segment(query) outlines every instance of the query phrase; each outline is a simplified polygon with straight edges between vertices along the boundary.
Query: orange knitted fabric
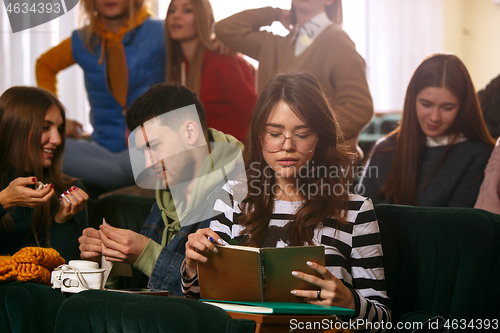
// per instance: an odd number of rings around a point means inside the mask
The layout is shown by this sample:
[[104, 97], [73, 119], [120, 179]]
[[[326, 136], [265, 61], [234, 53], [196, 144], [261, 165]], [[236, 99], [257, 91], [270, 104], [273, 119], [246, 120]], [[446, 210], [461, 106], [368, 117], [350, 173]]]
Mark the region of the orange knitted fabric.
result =
[[0, 260], [0, 282], [9, 281], [14, 279], [15, 278], [15, 274], [13, 270], [13, 266], [12, 257], [1, 257]]
[[66, 262], [63, 259], [56, 250], [49, 248], [31, 247], [27, 247], [20, 250], [8, 259], [0, 260], [0, 281], [7, 281], [15, 279], [19, 282], [29, 281], [39, 283], [50, 285], [51, 271], [56, 267]]

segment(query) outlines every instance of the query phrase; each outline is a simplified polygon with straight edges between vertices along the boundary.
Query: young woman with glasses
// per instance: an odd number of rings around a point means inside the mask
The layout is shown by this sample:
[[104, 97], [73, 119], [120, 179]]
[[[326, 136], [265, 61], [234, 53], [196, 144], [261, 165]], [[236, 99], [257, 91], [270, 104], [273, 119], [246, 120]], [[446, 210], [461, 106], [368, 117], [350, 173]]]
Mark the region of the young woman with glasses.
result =
[[244, 153], [245, 166], [247, 171], [248, 194], [244, 200], [229, 207], [219, 202], [215, 208], [225, 213], [217, 216], [206, 229], [201, 229], [190, 235], [186, 247], [186, 259], [181, 270], [183, 278], [182, 284], [185, 295], [198, 295], [197, 261], [206, 262], [206, 250], [214, 251], [216, 245], [208, 240], [210, 236], [214, 242], [237, 242], [241, 245], [260, 247], [277, 247], [323, 245], [325, 250], [326, 267], [310, 261], [306, 264], [322, 275], [323, 279], [301, 272], [289, 272], [294, 276], [318, 286], [316, 290], [290, 290], [290, 293], [309, 303], [336, 306], [355, 309], [355, 315], [345, 320], [391, 321], [386, 293], [382, 251], [377, 221], [370, 199], [348, 193], [348, 181], [340, 170], [348, 169], [352, 157], [340, 148], [343, 139], [330, 106], [319, 83], [308, 73], [277, 75], [270, 80], [259, 99], [253, 113], [249, 135]]

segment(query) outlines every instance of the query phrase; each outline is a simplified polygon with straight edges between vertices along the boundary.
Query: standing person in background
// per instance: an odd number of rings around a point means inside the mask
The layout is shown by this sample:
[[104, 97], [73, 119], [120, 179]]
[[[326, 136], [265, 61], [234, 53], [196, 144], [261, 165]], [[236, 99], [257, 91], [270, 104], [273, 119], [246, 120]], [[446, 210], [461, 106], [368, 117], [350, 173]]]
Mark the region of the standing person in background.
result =
[[214, 52], [214, 44], [211, 38], [214, 21], [213, 10], [208, 0], [172, 0], [168, 9], [165, 23], [167, 55], [167, 61], [166, 82], [183, 84], [195, 92], [199, 97], [205, 108], [208, 126], [235, 136], [238, 140], [243, 141], [245, 137], [250, 119], [250, 113], [256, 101], [255, 80], [255, 71], [252, 66], [239, 56], [231, 57]]
[[376, 143], [364, 168], [365, 172], [358, 187], [358, 193], [370, 197], [376, 203], [385, 203], [445, 207], [473, 207], [479, 191], [485, 168], [494, 145], [494, 141], [486, 127], [472, 81], [466, 67], [457, 56], [449, 54], [436, 54], [424, 60], [416, 70], [408, 86], [400, 126]]
[[[274, 74], [291, 70], [306, 71], [315, 77], [323, 87], [337, 119], [351, 152], [356, 152], [362, 156], [362, 152], [356, 144], [361, 131], [370, 121], [374, 113], [371, 97], [366, 79], [364, 61], [356, 51], [354, 44], [342, 29], [342, 0], [316, 0], [312, 1], [292, 0], [292, 10], [286, 10], [268, 7], [240, 12], [218, 22], [215, 27], [216, 36], [228, 46], [259, 61], [258, 94], [262, 94], [265, 84]], [[284, 38], [259, 29], [270, 25], [275, 21], [279, 21], [292, 32]]]
[[[62, 155], [65, 143], [65, 113], [62, 104], [48, 91], [33, 87], [16, 86], [8, 89], [0, 97], [0, 181], [0, 255], [13, 254], [23, 247], [31, 246], [54, 247], [66, 261], [79, 258], [78, 239], [88, 222], [85, 207], [88, 196], [83, 190], [80, 183], [60, 173]], [[38, 180], [48, 186], [38, 190], [34, 188]]]
[[82, 0], [81, 5], [87, 23], [82, 29], [74, 31], [71, 37], [42, 55], [37, 61], [36, 72], [38, 85], [56, 94], [56, 73], [76, 63], [80, 65], [84, 72], [86, 88], [91, 108], [91, 119], [94, 130], [92, 134], [92, 142], [80, 139], [81, 125], [73, 121], [69, 121], [66, 133], [68, 137], [63, 163], [64, 172], [71, 176], [80, 178], [86, 183], [111, 188], [121, 187], [134, 184], [127, 147], [125, 113], [130, 104], [153, 84], [163, 82], [165, 75], [165, 45], [163, 21], [151, 19], [146, 0], [116, 0], [112, 2], [105, 0]]

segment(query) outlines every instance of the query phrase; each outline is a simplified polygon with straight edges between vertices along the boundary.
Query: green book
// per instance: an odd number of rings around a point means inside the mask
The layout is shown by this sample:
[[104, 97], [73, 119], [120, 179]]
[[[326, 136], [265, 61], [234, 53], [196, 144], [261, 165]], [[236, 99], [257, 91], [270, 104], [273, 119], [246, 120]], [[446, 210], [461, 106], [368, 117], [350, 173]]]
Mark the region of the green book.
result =
[[244, 246], [227, 246], [218, 246], [218, 253], [207, 253], [208, 262], [204, 263], [198, 262], [198, 270], [201, 298], [228, 301], [257, 302], [294, 302], [301, 303], [303, 298], [291, 294], [290, 291], [294, 289], [301, 290], [319, 290], [318, 286], [302, 280], [292, 275], [292, 271], [299, 271], [322, 278], [320, 274], [307, 265], [306, 261], [312, 261], [321, 265], [325, 264], [324, 246], [305, 246], [274, 248], [259, 248]]
[[202, 302], [219, 307], [227, 311], [236, 312], [267, 314], [312, 315], [354, 315], [355, 311], [350, 309], [332, 306], [319, 305], [304, 303], [272, 302], [240, 302], [224, 301], [201, 299]]

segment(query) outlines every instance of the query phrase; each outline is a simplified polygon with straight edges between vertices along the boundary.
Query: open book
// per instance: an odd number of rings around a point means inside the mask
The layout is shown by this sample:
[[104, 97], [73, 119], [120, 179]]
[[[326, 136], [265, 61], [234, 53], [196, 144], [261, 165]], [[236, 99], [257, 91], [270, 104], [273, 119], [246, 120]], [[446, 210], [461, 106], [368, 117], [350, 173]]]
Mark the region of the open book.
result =
[[233, 301], [262, 302], [302, 302], [302, 298], [289, 294], [292, 289], [319, 290], [319, 288], [292, 275], [292, 271], [298, 271], [322, 277], [306, 264], [307, 261], [312, 261], [322, 265], [325, 263], [324, 246], [307, 246], [272, 248], [261, 248], [225, 245], [227, 246], [217, 246], [219, 253], [209, 253], [207, 263], [198, 263], [198, 269], [201, 297], [205, 299]]

